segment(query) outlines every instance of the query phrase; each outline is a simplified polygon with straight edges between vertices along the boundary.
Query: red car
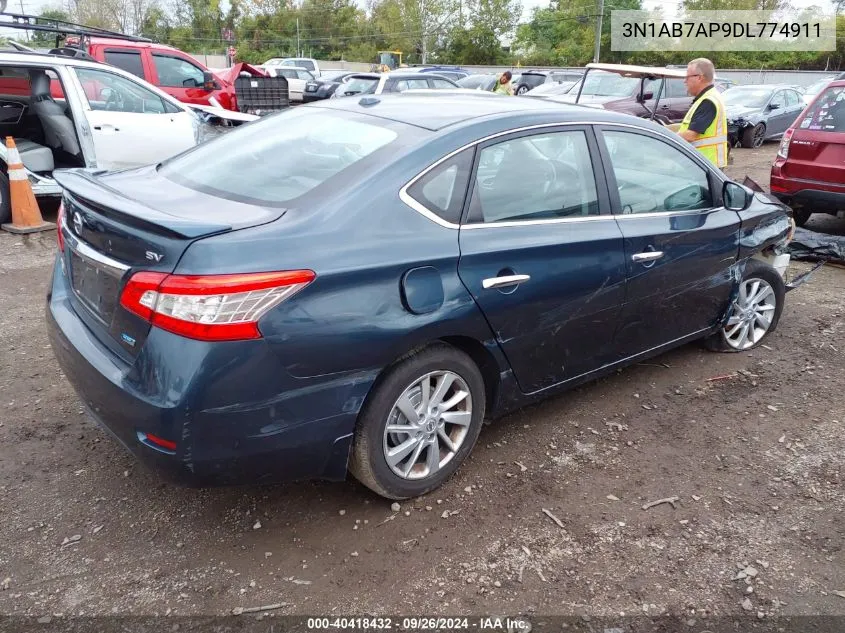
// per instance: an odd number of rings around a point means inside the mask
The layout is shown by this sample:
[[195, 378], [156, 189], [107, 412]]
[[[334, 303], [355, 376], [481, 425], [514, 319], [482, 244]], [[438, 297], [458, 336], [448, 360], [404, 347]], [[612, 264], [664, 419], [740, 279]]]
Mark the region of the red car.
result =
[[[242, 71], [255, 76], [266, 76], [261, 70], [244, 64], [238, 64], [221, 72], [212, 72], [191, 56], [175, 48], [157, 43], [98, 37], [92, 37], [83, 50], [95, 59], [118, 67], [137, 76], [158, 87], [182, 102], [197, 105], [209, 105], [237, 111], [238, 107], [234, 82]], [[68, 38], [68, 44], [78, 44], [74, 38]]]
[[831, 83], [812, 101], [785, 133], [771, 171], [770, 188], [773, 195], [792, 207], [795, 221], [800, 226], [804, 225], [813, 213], [826, 213], [845, 218], [845, 80], [839, 80]]

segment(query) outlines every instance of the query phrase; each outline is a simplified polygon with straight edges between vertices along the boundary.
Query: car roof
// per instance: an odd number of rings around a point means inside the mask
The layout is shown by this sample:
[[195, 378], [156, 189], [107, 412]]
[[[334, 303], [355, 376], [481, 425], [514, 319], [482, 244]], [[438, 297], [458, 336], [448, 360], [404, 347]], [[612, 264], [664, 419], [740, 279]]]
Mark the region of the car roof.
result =
[[596, 63], [587, 63], [586, 69], [600, 70], [617, 74], [627, 77], [654, 77], [677, 78], [682, 79], [686, 77], [686, 66], [684, 69], [659, 67], [618, 64]]
[[405, 93], [342, 99], [325, 100], [304, 106], [348, 111], [375, 116], [435, 131], [451, 126], [468, 125], [483, 119], [510, 118], [530, 118], [546, 114], [550, 122], [576, 122], [580, 120], [607, 122], [636, 123], [636, 119], [628, 115], [580, 105], [566, 104], [544, 100], [497, 96], [474, 90], [465, 93], [437, 94], [444, 91], [433, 90], [427, 95], [421, 91], [410, 94]]

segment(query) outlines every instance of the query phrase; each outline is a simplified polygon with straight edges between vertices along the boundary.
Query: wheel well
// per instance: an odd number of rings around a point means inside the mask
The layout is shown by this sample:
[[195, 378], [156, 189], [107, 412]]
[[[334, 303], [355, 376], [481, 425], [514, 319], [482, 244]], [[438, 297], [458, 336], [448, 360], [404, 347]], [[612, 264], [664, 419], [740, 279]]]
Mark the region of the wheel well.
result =
[[489, 414], [492, 410], [498, 393], [500, 377], [497, 362], [491, 353], [478, 341], [470, 337], [460, 336], [446, 336], [439, 340], [452, 346], [467, 354], [478, 367], [481, 372], [484, 382], [486, 394], [486, 410]]

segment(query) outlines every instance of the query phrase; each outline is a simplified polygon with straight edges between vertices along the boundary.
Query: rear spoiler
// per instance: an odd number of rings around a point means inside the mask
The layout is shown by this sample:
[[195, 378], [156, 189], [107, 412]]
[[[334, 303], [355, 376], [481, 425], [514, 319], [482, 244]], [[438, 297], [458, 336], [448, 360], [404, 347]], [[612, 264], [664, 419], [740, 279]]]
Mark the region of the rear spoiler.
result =
[[54, 171], [53, 176], [55, 180], [65, 191], [69, 195], [93, 206], [105, 215], [119, 216], [121, 220], [158, 234], [191, 239], [212, 234], [226, 232], [233, 228], [231, 224], [224, 224], [190, 220], [181, 218], [135, 201], [103, 183], [97, 176], [108, 172], [101, 170], [74, 168]]

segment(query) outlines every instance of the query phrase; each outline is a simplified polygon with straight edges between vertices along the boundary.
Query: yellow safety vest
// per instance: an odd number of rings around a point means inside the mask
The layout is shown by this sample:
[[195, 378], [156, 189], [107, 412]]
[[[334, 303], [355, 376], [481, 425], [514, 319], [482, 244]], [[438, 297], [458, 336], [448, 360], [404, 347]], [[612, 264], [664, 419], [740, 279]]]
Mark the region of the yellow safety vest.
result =
[[728, 163], [728, 144], [727, 123], [725, 113], [725, 109], [718, 92], [715, 87], [711, 87], [695, 103], [687, 113], [680, 126], [679, 134], [689, 129], [689, 125], [696, 110], [700, 104], [706, 100], [712, 101], [716, 108], [716, 116], [711, 124], [699, 138], [690, 142], [701, 154], [719, 168], [725, 167]]

